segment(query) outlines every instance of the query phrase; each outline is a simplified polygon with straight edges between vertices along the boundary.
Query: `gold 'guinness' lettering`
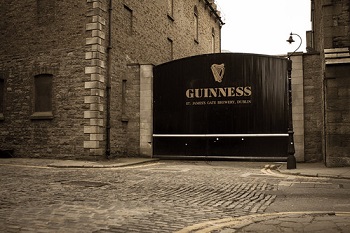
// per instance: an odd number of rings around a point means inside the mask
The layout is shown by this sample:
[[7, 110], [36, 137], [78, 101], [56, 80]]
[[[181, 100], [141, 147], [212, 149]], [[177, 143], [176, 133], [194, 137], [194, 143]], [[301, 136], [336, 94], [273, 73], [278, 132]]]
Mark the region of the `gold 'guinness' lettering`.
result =
[[188, 89], [186, 92], [186, 97], [189, 98], [194, 98], [194, 89]]
[[186, 92], [186, 96], [188, 99], [192, 99], [197, 98], [195, 99], [206, 98], [229, 97], [240, 97], [245, 96], [243, 97], [248, 97], [252, 95], [252, 90], [251, 86], [242, 86], [238, 87], [234, 87], [214, 88], [201, 88], [187, 89]]
[[248, 86], [244, 87], [244, 96], [251, 96], [252, 94], [251, 86]]

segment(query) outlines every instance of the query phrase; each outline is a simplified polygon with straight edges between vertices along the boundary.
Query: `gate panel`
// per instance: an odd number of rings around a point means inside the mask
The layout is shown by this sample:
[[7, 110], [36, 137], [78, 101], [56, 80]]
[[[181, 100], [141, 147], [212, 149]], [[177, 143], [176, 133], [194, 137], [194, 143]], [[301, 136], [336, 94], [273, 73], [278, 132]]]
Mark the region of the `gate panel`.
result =
[[288, 138], [287, 130], [288, 126], [287, 87], [287, 60], [275, 57], [249, 54], [210, 54], [186, 58], [156, 66], [154, 70], [154, 103], [153, 152], [155, 157], [170, 156], [208, 156], [249, 157], [285, 157], [287, 152]]

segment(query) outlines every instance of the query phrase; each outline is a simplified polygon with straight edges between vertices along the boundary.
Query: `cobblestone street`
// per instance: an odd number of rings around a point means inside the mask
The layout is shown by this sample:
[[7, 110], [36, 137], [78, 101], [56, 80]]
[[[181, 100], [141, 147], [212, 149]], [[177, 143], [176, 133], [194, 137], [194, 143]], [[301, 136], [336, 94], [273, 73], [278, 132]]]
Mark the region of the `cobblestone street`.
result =
[[[2, 225], [0, 229], [2, 232], [17, 231], [32, 231], [89, 232], [109, 232], [172, 232], [201, 221], [246, 215], [250, 213], [262, 213], [275, 197], [264, 192], [275, 188], [262, 177], [241, 176], [248, 168], [211, 166], [210, 163], [172, 162], [161, 162], [161, 163], [114, 169], [60, 169], [41, 167], [1, 166], [1, 193], [0, 214]], [[263, 164], [250, 164], [248, 169], [259, 174]]]
[[276, 198], [275, 194], [279, 184], [285, 178], [261, 172], [266, 163], [200, 162], [161, 161], [156, 163], [118, 168], [54, 168], [45, 166], [13, 165], [9, 164], [0, 166], [1, 197], [0, 204], [0, 232], [176, 232], [189, 226], [204, 222], [263, 213]]

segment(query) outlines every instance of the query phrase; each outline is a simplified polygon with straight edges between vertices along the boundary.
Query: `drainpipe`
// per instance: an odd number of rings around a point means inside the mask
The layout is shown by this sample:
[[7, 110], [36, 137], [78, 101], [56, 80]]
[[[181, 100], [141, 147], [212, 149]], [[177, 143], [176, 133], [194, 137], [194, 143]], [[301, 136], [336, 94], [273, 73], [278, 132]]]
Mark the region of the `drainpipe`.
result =
[[108, 31], [107, 60], [107, 67], [106, 74], [107, 72], [106, 89], [106, 148], [105, 155], [108, 160], [110, 156], [110, 131], [111, 127], [110, 122], [110, 105], [111, 99], [110, 95], [111, 89], [111, 59], [112, 41], [111, 37], [112, 27], [112, 0], [109, 0], [108, 13]]
[[222, 41], [222, 27], [220, 24], [219, 29], [219, 50], [221, 54], [222, 52], [222, 45], [221, 47]]

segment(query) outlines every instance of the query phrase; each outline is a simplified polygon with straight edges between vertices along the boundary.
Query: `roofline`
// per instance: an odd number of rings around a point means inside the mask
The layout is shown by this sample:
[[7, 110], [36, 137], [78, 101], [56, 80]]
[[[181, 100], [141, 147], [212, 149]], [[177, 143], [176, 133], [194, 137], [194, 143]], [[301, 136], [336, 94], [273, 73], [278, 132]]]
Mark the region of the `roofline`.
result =
[[210, 0], [204, 0], [207, 6], [209, 6], [210, 9], [218, 20], [219, 20], [220, 24], [223, 25], [225, 24], [222, 20], [220, 16], [218, 15], [216, 10], [214, 9], [209, 1]]

